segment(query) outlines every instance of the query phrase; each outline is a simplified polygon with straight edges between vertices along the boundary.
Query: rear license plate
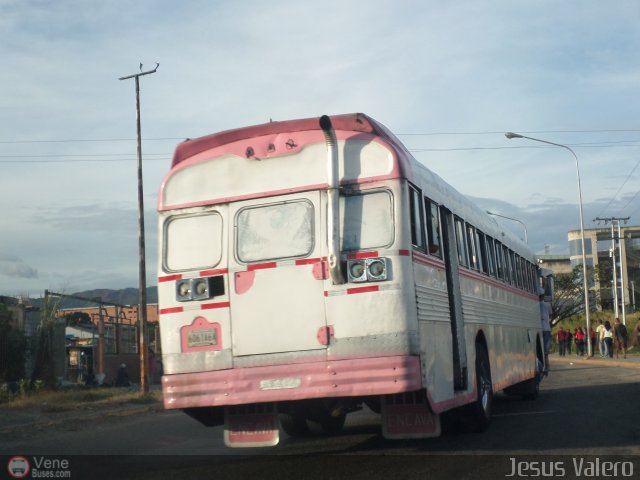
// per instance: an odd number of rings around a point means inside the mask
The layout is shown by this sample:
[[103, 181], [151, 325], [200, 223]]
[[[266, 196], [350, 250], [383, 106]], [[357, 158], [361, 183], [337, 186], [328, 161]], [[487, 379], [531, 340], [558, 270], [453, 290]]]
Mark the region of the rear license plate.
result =
[[199, 330], [194, 330], [188, 331], [188, 347], [199, 347], [206, 346], [217, 345], [218, 341], [216, 329], [203, 329]]

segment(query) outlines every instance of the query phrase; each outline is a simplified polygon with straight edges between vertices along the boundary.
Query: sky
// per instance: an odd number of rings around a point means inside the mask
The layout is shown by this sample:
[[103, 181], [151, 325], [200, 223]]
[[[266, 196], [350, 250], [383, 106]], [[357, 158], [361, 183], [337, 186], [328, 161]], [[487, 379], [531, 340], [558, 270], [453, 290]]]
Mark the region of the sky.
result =
[[[269, 121], [364, 111], [394, 132], [420, 161], [483, 208], [520, 220], [527, 228], [529, 245], [538, 253], [567, 254], [567, 231], [580, 228], [576, 162], [570, 151], [524, 139], [505, 139], [506, 130], [569, 146], [578, 155], [586, 229], [594, 227], [593, 218], [630, 217], [631, 225], [640, 225], [640, 57], [640, 5], [639, 1], [560, 0], [461, 0], [456, 2], [395, 0], [269, 0], [135, 0], [64, 0], [0, 0], [0, 295], [41, 296], [45, 289], [67, 293], [99, 288], [122, 288], [138, 286], [138, 243], [135, 82], [118, 78], [158, 67], [157, 72], [140, 78], [147, 274], [148, 285], [155, 285], [157, 256], [157, 193], [176, 145], [184, 139]], [[498, 218], [502, 226], [524, 237], [521, 223]]]

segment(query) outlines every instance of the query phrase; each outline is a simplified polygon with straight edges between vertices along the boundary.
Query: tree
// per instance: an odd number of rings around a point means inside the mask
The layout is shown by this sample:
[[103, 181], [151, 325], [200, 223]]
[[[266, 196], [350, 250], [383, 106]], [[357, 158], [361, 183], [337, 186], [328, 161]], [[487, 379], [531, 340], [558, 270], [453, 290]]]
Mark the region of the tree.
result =
[[44, 386], [52, 389], [56, 387], [56, 382], [54, 359], [53, 355], [54, 349], [54, 329], [56, 321], [59, 304], [59, 300], [52, 300], [50, 296], [46, 298], [41, 308], [41, 322], [38, 331], [36, 342], [36, 352], [34, 368], [32, 373], [31, 382], [33, 384], [37, 381], [43, 382]]
[[70, 312], [64, 316], [66, 323], [66, 325], [71, 326], [83, 326], [81, 325], [92, 326], [93, 324], [90, 315], [85, 312]]
[[[564, 273], [554, 275], [554, 295], [552, 303], [552, 312], [553, 316], [552, 325], [553, 326], [564, 320], [584, 312], [584, 293], [583, 270], [582, 265], [576, 265], [570, 273]], [[596, 273], [592, 267], [587, 267], [588, 284], [592, 287], [596, 282]], [[594, 290], [590, 289], [589, 294], [590, 311], [595, 308], [598, 298]]]
[[24, 370], [27, 345], [27, 339], [23, 332], [16, 328], [12, 324], [12, 314], [4, 303], [0, 303], [0, 381], [16, 381], [24, 378], [25, 374]]

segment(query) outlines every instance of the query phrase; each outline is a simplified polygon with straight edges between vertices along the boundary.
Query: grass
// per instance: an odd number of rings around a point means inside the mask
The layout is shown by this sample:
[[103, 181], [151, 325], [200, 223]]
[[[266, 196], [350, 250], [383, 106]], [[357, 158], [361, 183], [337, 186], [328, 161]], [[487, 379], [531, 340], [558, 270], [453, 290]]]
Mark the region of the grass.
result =
[[42, 390], [12, 395], [5, 395], [4, 402], [0, 400], [0, 405], [4, 408], [29, 408], [38, 407], [47, 412], [58, 412], [93, 406], [114, 406], [128, 404], [151, 404], [162, 400], [162, 393], [158, 391], [152, 391], [147, 394], [122, 388], [76, 388], [78, 389]]

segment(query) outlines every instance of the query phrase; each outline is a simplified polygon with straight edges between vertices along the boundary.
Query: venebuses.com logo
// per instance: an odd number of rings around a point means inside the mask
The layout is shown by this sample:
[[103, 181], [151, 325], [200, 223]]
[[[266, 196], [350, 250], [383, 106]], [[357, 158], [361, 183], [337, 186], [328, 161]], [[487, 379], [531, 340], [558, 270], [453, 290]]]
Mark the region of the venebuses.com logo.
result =
[[70, 463], [68, 459], [53, 459], [40, 456], [33, 456], [30, 461], [27, 457], [18, 455], [10, 458], [7, 464], [7, 471], [11, 478], [18, 479], [27, 478], [30, 474], [32, 478], [71, 478]]
[[7, 465], [7, 470], [11, 478], [21, 479], [27, 477], [31, 471], [31, 467], [28, 459], [22, 456], [15, 456], [10, 458]]

